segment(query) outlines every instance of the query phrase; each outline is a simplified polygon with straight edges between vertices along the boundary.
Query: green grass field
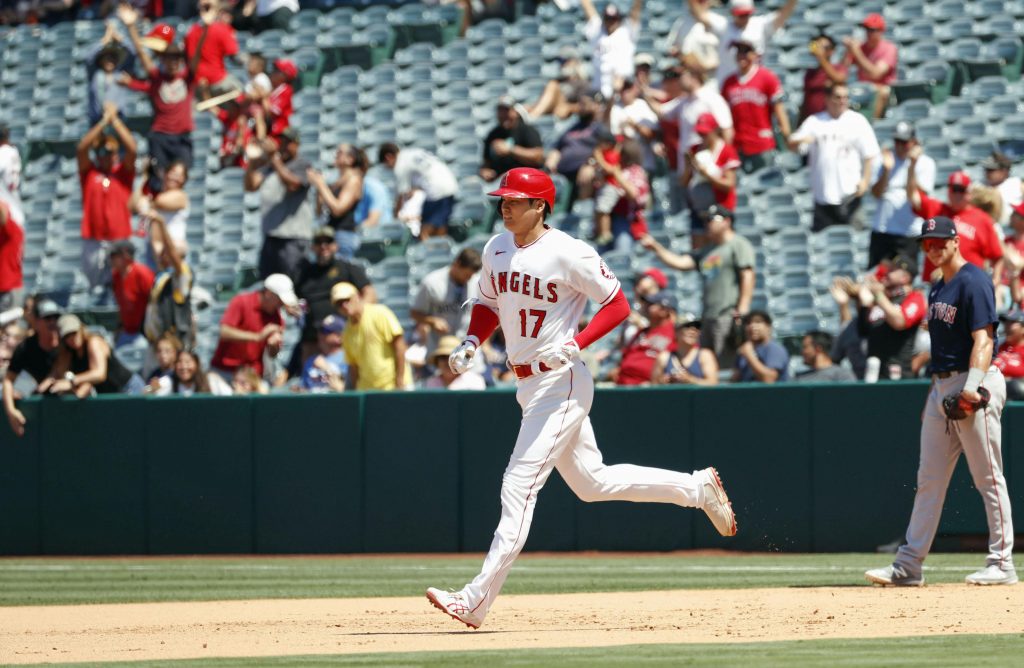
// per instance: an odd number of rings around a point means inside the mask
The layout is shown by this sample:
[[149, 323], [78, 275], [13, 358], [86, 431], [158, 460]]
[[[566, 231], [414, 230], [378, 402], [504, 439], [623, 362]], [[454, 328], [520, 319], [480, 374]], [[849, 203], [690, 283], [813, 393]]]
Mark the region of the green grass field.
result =
[[[0, 606], [25, 605], [278, 598], [420, 596], [427, 586], [459, 586], [474, 575], [480, 564], [480, 556], [390, 557], [336, 557], [0, 559]], [[983, 657], [988, 666], [1024, 666], [1024, 635], [976, 636], [890, 639], [870, 639], [702, 645], [645, 645], [608, 648], [294, 657], [147, 662], [117, 665], [178, 666], [459, 666], [482, 665], [541, 666], [631, 666], [641, 664], [684, 666], [778, 666], [786, 668], [868, 666], [966, 666]], [[863, 570], [887, 563], [892, 555], [870, 554], [689, 556], [685, 554], [605, 555], [526, 555], [517, 563], [503, 592], [508, 594], [636, 591], [640, 590], [864, 585]], [[930, 557], [925, 576], [930, 583], [957, 582], [983, 563], [983, 555], [940, 554]]]

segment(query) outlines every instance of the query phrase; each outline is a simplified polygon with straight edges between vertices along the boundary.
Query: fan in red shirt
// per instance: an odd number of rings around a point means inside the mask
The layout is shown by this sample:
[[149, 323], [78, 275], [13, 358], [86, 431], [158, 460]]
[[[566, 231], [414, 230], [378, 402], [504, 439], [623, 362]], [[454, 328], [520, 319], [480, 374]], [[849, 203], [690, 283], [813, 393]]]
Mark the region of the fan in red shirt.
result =
[[1017, 309], [999, 317], [1003, 327], [1003, 340], [992, 360], [993, 365], [1000, 369], [1007, 382], [1007, 390], [1008, 398], [1015, 400], [1024, 400], [1024, 311]]
[[[196, 82], [202, 90], [201, 97], [205, 98], [225, 93], [234, 88], [240, 88], [238, 82], [229, 77], [224, 62], [225, 58], [236, 55], [239, 50], [234, 31], [230, 24], [231, 14], [214, 0], [202, 0], [199, 4], [200, 22], [193, 25], [185, 37], [185, 51], [190, 60], [194, 59], [196, 52], [200, 52], [195, 74]], [[198, 48], [202, 40], [202, 49]]]
[[[1006, 270], [1004, 276], [1004, 283], [1009, 285], [1011, 290], [1012, 302], [1019, 306], [1024, 300], [1024, 270], [1016, 271], [1013, 265], [1020, 266], [1024, 261], [1024, 202], [1015, 206], [1011, 206], [1010, 224], [1012, 234], [1004, 238], [1004, 249], [1007, 255]], [[1016, 253], [1016, 258], [1012, 257]]]
[[232, 166], [245, 167], [247, 162], [245, 152], [245, 148], [255, 135], [250, 123], [250, 119], [244, 113], [246, 99], [244, 95], [240, 95], [237, 99], [227, 101], [215, 109], [214, 113], [222, 125], [222, 140], [219, 155], [221, 166], [226, 167]]
[[270, 74], [270, 78], [273, 89], [268, 97], [263, 98], [263, 108], [269, 122], [268, 133], [276, 139], [290, 125], [290, 117], [293, 111], [293, 87], [291, 83], [298, 75], [297, 67], [291, 60], [279, 59], [273, 63], [273, 68]]
[[[917, 188], [915, 173], [916, 160], [922, 153], [921, 146], [914, 146], [908, 155], [907, 196], [914, 213], [925, 220], [941, 216], [948, 217], [954, 221], [960, 241], [960, 251], [966, 261], [986, 269], [986, 260], [991, 262], [991, 270], [997, 285], [1002, 275], [1003, 249], [993, 221], [985, 212], [969, 203], [967, 192], [971, 182], [969, 176], [963, 172], [955, 172], [948, 177], [947, 204], [929, 197]], [[922, 278], [930, 282], [937, 267], [926, 258]]]
[[22, 261], [24, 245], [24, 233], [22, 227], [23, 221], [16, 219], [11, 209], [4, 199], [0, 196], [0, 310], [6, 310], [17, 306], [21, 300], [21, 294], [23, 286]]
[[879, 13], [872, 13], [867, 16], [861, 25], [868, 35], [863, 43], [859, 43], [852, 37], [847, 37], [842, 40], [847, 52], [844, 62], [848, 65], [855, 65], [858, 70], [858, 81], [873, 83], [875, 90], [874, 118], [880, 118], [885, 114], [891, 92], [890, 85], [897, 80], [898, 52], [895, 44], [882, 38], [887, 23]]
[[283, 332], [284, 322], [280, 308], [294, 309], [299, 305], [291, 279], [282, 274], [272, 274], [264, 280], [262, 288], [255, 291], [236, 295], [229, 303], [220, 323], [220, 340], [211, 361], [211, 368], [219, 372], [229, 383], [233, 374], [239, 367], [250, 366], [262, 377], [263, 367], [263, 356], [269, 338]]
[[135, 248], [131, 241], [124, 240], [114, 244], [110, 252], [110, 261], [112, 272], [112, 290], [119, 309], [121, 324], [115, 347], [124, 345], [141, 336], [143, 322], [154, 279], [154, 273], [145, 265], [134, 260]]
[[772, 115], [776, 118], [784, 141], [788, 139], [790, 132], [789, 118], [783, 103], [784, 92], [777, 75], [759, 64], [760, 58], [753, 43], [737, 40], [732, 43], [735, 50], [738, 70], [724, 81], [722, 88], [722, 96], [729, 105], [733, 120], [735, 136], [734, 143], [740, 155], [744, 170], [749, 173], [771, 164], [776, 146], [772, 123]]
[[675, 302], [669, 293], [663, 291], [644, 298], [649, 326], [638, 331], [623, 349], [620, 365], [613, 374], [615, 382], [619, 385], [634, 385], [651, 384], [658, 356], [662, 352], [675, 350]]
[[[82, 193], [82, 208], [81, 235], [83, 239], [82, 270], [92, 287], [109, 282], [108, 260], [106, 246], [109, 242], [125, 239], [131, 236], [131, 221], [129, 205], [135, 173], [136, 144], [131, 132], [120, 119], [116, 105], [108, 102], [104, 106], [103, 117], [81, 138], [76, 151], [79, 177]], [[102, 134], [107, 127], [113, 128], [115, 136]], [[123, 160], [118, 161], [119, 149], [124, 148]], [[90, 157], [90, 149], [94, 149], [95, 160]]]
[[845, 84], [848, 76], [848, 66], [842, 62], [836, 63], [832, 62], [836, 44], [832, 37], [823, 31], [813, 39], [810, 45], [810, 50], [818, 63], [817, 67], [806, 70], [804, 77], [804, 96], [800, 111], [800, 123], [809, 116], [826, 110], [826, 103], [829, 89], [836, 84]]

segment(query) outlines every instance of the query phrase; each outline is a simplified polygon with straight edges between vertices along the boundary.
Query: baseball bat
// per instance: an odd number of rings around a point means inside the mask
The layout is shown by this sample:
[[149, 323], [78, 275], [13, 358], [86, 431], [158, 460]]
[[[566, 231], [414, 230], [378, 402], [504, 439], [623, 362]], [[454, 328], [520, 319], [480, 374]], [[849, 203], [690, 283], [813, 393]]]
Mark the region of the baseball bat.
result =
[[238, 89], [233, 89], [233, 90], [211, 98], [209, 98], [196, 104], [196, 111], [204, 111], [228, 101], [237, 98], [242, 91]]

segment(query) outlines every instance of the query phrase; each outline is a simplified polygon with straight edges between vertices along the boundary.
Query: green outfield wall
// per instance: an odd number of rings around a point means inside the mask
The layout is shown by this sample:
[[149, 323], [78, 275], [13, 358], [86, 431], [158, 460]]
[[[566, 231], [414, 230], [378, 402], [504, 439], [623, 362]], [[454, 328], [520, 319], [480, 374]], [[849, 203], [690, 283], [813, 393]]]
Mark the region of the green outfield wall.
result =
[[[485, 551], [500, 513], [498, 488], [518, 430], [519, 408], [510, 390], [481, 393], [421, 392], [239, 398], [164, 398], [29, 399], [21, 403], [29, 425], [22, 439], [0, 425], [0, 555]], [[911, 507], [918, 456], [919, 417], [928, 384], [915, 382], [848, 386], [810, 385], [598, 390], [591, 416], [607, 464], [626, 462], [682, 470], [718, 466], [738, 514], [740, 531], [734, 540], [718, 537], [702, 513], [669, 506], [578, 502], [556, 474], [541, 493], [528, 550], [662, 550], [723, 547], [783, 551], [869, 551], [902, 535]], [[939, 533], [950, 535], [985, 534], [984, 511], [962, 460], [952, 484]], [[1011, 404], [1003, 415], [1003, 449], [1012, 500], [1024, 508], [1024, 463], [1014, 466], [1024, 437], [1024, 404]]]

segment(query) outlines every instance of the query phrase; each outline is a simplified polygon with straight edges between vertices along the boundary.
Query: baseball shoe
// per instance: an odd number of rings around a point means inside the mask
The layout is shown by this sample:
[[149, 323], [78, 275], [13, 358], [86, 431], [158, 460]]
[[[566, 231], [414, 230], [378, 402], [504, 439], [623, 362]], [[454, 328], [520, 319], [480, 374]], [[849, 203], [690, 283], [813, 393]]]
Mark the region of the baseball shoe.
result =
[[887, 586], [924, 586], [924, 580], [923, 575], [916, 575], [912, 574], [905, 568], [896, 564], [887, 567], [869, 570], [865, 572], [865, 576], [866, 580], [872, 583]]
[[733, 509], [715, 468], [710, 467], [702, 471], [706, 478], [703, 484], [705, 498], [705, 502], [702, 508], [718, 531], [723, 536], [734, 536], [737, 532], [737, 523]]
[[432, 605], [456, 620], [461, 622], [474, 629], [478, 629], [483, 622], [469, 611], [469, 607], [461, 593], [457, 592], [448, 592], [432, 587], [427, 589], [426, 596]]
[[996, 564], [992, 564], [974, 573], [967, 576], [964, 581], [968, 584], [981, 585], [1011, 585], [1018, 583], [1018, 577], [1015, 571], [1012, 567], [1008, 570], [1004, 570]]

